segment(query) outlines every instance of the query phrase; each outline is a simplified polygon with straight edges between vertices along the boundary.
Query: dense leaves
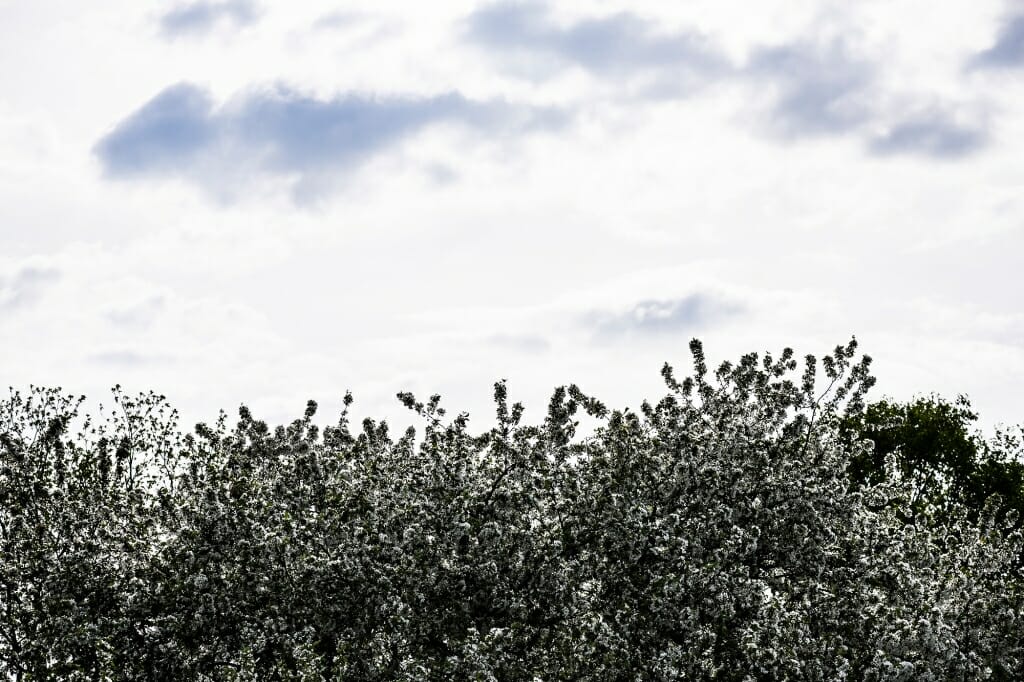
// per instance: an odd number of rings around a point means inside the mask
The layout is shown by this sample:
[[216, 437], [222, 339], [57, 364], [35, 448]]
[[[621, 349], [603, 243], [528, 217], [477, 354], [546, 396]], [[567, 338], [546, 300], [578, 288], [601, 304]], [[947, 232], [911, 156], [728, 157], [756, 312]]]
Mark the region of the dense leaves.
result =
[[[865, 411], [844, 421], [841, 428], [849, 440], [867, 439], [874, 448], [853, 458], [849, 467], [851, 478], [856, 483], [876, 483], [896, 474], [909, 483], [908, 513], [917, 514], [929, 507], [954, 513], [964, 509], [976, 519], [991, 502], [1001, 516], [1014, 509], [1019, 520], [1024, 512], [1024, 462], [1017, 457], [1023, 451], [1019, 435], [1000, 429], [993, 438], [985, 439], [971, 428], [977, 417], [966, 397], [960, 396], [952, 403], [937, 396], [928, 396], [905, 403], [883, 400], [870, 404]], [[895, 471], [886, 468], [890, 458], [896, 465]]]
[[[691, 343], [695, 373], [681, 381], [665, 366], [666, 396], [639, 409], [611, 409], [573, 386], [555, 390], [544, 421], [525, 425], [523, 406], [509, 403], [505, 383], [495, 385], [496, 426], [482, 433], [471, 432], [466, 414], [448, 418], [436, 395], [425, 402], [399, 394], [422, 426], [393, 436], [385, 422], [349, 423], [348, 405], [334, 426], [317, 428], [313, 403], [290, 425], [271, 428], [243, 407], [233, 428], [224, 417], [185, 436], [162, 397], [115, 394], [113, 408], [92, 419], [78, 415], [82, 403], [57, 390], [35, 389], [0, 402], [0, 670], [13, 679], [356, 680], [1015, 680], [1024, 675], [1024, 584], [1014, 495], [1020, 495], [1019, 441], [1004, 433], [987, 442], [965, 431], [970, 408], [938, 401], [864, 404], [873, 380], [853, 341], [819, 361], [808, 355], [801, 376], [790, 349], [777, 356], [750, 354], [709, 372], [700, 343]], [[582, 419], [597, 425], [587, 434], [577, 434]]]

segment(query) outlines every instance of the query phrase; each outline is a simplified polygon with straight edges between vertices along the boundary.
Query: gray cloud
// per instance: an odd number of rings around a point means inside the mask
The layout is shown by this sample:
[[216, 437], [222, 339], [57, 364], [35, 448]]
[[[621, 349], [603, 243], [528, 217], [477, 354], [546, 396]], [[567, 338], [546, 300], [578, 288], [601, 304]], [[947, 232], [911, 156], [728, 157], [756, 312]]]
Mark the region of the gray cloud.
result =
[[192, 163], [206, 150], [215, 145], [218, 136], [217, 123], [212, 117], [213, 103], [208, 93], [190, 84], [180, 84], [167, 88], [122, 122], [97, 144], [95, 150], [109, 175], [116, 177], [126, 177], [135, 175], [172, 173]]
[[223, 0], [219, 2], [208, 0], [199, 0], [188, 4], [181, 5], [164, 14], [160, 20], [160, 31], [167, 37], [206, 33], [220, 23], [229, 23], [239, 27], [256, 22], [258, 16], [258, 9], [252, 0]]
[[[869, 116], [867, 93], [874, 79], [874, 69], [868, 62], [854, 58], [840, 42], [822, 46], [805, 42], [757, 50], [743, 67], [731, 64], [720, 49], [707, 39], [692, 32], [659, 33], [655, 23], [627, 13], [557, 25], [541, 4], [503, 2], [472, 13], [467, 20], [467, 38], [493, 52], [527, 61], [546, 57], [547, 65], [578, 66], [602, 77], [613, 78], [640, 75], [655, 77], [643, 94], [674, 97], [688, 94], [694, 86], [718, 79], [742, 79], [751, 85], [771, 87], [773, 95], [766, 126], [772, 134], [788, 137], [844, 133], [864, 123]], [[542, 77], [550, 73], [550, 68], [533, 70]]]
[[256, 173], [298, 179], [298, 184], [315, 186], [332, 176], [352, 171], [376, 154], [431, 125], [449, 123], [492, 135], [513, 134], [561, 126], [566, 116], [558, 111], [515, 106], [501, 101], [475, 102], [455, 93], [429, 97], [372, 97], [356, 93], [323, 100], [280, 86], [239, 96], [218, 109], [207, 92], [191, 84], [178, 84], [164, 90], [122, 122], [96, 144], [95, 151], [108, 177], [126, 179], [142, 177], [179, 177], [199, 184], [209, 191], [230, 193]]
[[766, 130], [785, 139], [823, 135], [866, 134], [866, 130], [881, 121], [895, 118], [896, 122], [883, 134], [864, 138], [868, 152], [876, 156], [911, 155], [950, 160], [965, 157], [984, 148], [988, 140], [988, 132], [983, 127], [961, 123], [942, 105], [921, 109], [911, 116], [898, 116], [878, 104], [881, 94], [876, 83], [877, 68], [870, 61], [853, 56], [841, 42], [823, 46], [800, 43], [756, 51], [743, 71], [757, 85], [762, 80], [775, 90], [768, 114]]
[[638, 334], [647, 335], [690, 332], [742, 313], [744, 309], [741, 305], [701, 293], [694, 293], [682, 298], [665, 300], [650, 299], [639, 302], [623, 312], [595, 312], [588, 315], [585, 324], [594, 330], [598, 337], [609, 338]]
[[747, 77], [757, 81], [766, 82], [774, 88], [775, 94], [769, 114], [769, 126], [772, 131], [785, 137], [794, 137], [842, 133], [855, 129], [866, 121], [871, 115], [868, 95], [874, 79], [874, 68], [868, 62], [852, 57], [840, 42], [825, 46], [798, 43], [790, 45], [759, 50], [753, 54], [745, 70]]
[[[882, 121], [891, 120], [893, 113], [878, 104], [884, 99], [878, 83], [879, 64], [853, 51], [847, 41], [819, 42], [803, 40], [754, 50], [744, 64], [732, 64], [712, 41], [691, 31], [664, 32], [652, 21], [624, 12], [609, 16], [558, 23], [541, 3], [502, 1], [468, 15], [465, 38], [518, 66], [528, 65], [526, 76], [542, 80], [559, 67], [576, 66], [604, 79], [621, 80], [638, 76], [645, 87], [630, 92], [648, 97], [671, 98], [689, 95], [695, 86], [716, 80], [740, 83], [767, 96], [767, 103], [758, 113], [758, 127], [765, 133], [782, 140], [827, 136], [854, 135], [864, 140], [869, 152], [877, 156], [907, 154], [954, 160], [981, 149], [988, 138], [985, 130], [956, 123], [940, 114], [923, 114], [901, 120], [884, 135], [870, 138], [868, 131]], [[1024, 63], [1024, 19], [1009, 23], [986, 59]]]
[[976, 55], [968, 64], [968, 68], [991, 69], [1020, 68], [1024, 66], [1024, 14], [1019, 14], [1008, 18], [1001, 27], [994, 43], [990, 48]]
[[[498, 51], [526, 62], [542, 59], [566, 66], [577, 66], [599, 75], [616, 77], [640, 75], [656, 76], [656, 89], [676, 88], [682, 91], [728, 69], [728, 62], [713, 45], [696, 33], [659, 31], [656, 24], [625, 12], [597, 19], [586, 19], [567, 25], [559, 25], [553, 21], [542, 4], [503, 2], [475, 12], [468, 17], [466, 35], [469, 40], [491, 51]], [[547, 71], [535, 67], [533, 74], [542, 78]]]
[[28, 266], [20, 269], [8, 276], [0, 276], [0, 311], [9, 311], [29, 305], [38, 300], [45, 288], [59, 278], [60, 274], [57, 270], [50, 268], [43, 268]]
[[928, 112], [899, 122], [886, 133], [870, 141], [868, 150], [877, 155], [887, 155], [905, 153], [943, 159], [954, 159], [967, 156], [983, 148], [987, 142], [987, 132], [981, 128], [971, 127], [954, 121], [948, 115], [941, 112]]

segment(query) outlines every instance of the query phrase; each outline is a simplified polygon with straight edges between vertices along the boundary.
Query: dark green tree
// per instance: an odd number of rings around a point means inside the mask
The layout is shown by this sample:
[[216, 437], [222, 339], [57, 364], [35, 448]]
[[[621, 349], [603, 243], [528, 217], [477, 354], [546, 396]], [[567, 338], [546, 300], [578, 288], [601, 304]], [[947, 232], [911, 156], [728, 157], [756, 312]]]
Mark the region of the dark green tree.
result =
[[842, 425], [843, 431], [851, 441], [867, 439], [874, 447], [852, 459], [849, 470], [852, 481], [857, 484], [876, 484], [895, 475], [909, 483], [908, 507], [911, 516], [920, 515], [929, 505], [941, 515], [949, 515], [954, 509], [965, 508], [972, 519], [977, 519], [989, 503], [995, 504], [1000, 515], [1015, 509], [1019, 519], [1024, 512], [1024, 460], [1020, 437], [1002, 429], [989, 439], [984, 438], [974, 427], [977, 417], [966, 397], [962, 396], [951, 402], [934, 395], [905, 402], [883, 400], [869, 404], [864, 412], [848, 419]]

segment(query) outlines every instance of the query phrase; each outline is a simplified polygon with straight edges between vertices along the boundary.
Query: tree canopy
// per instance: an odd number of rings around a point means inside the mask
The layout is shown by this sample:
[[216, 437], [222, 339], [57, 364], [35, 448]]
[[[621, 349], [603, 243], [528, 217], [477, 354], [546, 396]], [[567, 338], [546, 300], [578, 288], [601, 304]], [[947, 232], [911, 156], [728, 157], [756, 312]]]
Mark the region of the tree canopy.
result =
[[[291, 424], [272, 427], [242, 407], [233, 426], [224, 415], [185, 434], [163, 396], [114, 394], [113, 409], [89, 417], [81, 400], [56, 389], [33, 388], [0, 401], [0, 672], [12, 679], [354, 680], [1017, 680], [1024, 677], [1024, 540], [1018, 527], [1023, 487], [1019, 438], [1005, 431], [988, 440], [970, 431], [970, 403], [937, 398], [867, 403], [871, 364], [852, 341], [821, 358], [751, 353], [709, 371], [702, 346], [693, 341], [693, 374], [682, 379], [666, 364], [664, 396], [635, 408], [611, 408], [572, 385], [554, 390], [544, 420], [529, 425], [502, 381], [494, 385], [495, 426], [475, 433], [466, 414], [449, 417], [438, 398], [398, 394], [420, 425], [395, 435], [384, 421], [349, 422], [350, 395], [335, 425], [318, 428], [314, 402]], [[576, 433], [584, 414], [598, 422], [592, 434]]]
[[1018, 520], [1024, 511], [1024, 463], [1019, 456], [1023, 451], [1019, 434], [1001, 429], [988, 440], [971, 428], [977, 417], [965, 395], [952, 402], [931, 394], [905, 403], [883, 400], [869, 404], [865, 411], [845, 421], [841, 428], [852, 439], [868, 439], [874, 447], [851, 459], [850, 470], [852, 480], [860, 484], [875, 483], [886, 479], [891, 473], [885, 466], [890, 458], [898, 469], [899, 475], [910, 483], [912, 496], [907, 512], [919, 513], [929, 506], [954, 512], [965, 508], [975, 519], [990, 501], [994, 501], [1000, 513], [1016, 510]]

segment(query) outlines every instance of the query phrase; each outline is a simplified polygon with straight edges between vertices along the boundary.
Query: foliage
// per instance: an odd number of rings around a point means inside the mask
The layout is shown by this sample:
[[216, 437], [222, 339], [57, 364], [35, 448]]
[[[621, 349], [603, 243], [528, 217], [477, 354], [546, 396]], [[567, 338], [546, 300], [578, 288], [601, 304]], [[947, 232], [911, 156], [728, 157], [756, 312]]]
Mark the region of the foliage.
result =
[[[750, 354], [709, 372], [702, 347], [693, 341], [694, 375], [680, 380], [665, 366], [666, 396], [637, 410], [609, 408], [573, 386], [556, 389], [541, 423], [525, 425], [523, 405], [509, 402], [505, 383], [495, 384], [496, 425], [474, 435], [464, 413], [449, 419], [438, 399], [399, 395], [423, 425], [393, 437], [387, 424], [369, 419], [354, 428], [346, 406], [335, 426], [317, 428], [314, 402], [292, 424], [271, 428], [243, 407], [233, 428], [225, 416], [184, 436], [163, 397], [114, 395], [114, 409], [93, 420], [79, 415], [82, 401], [48, 388], [0, 401], [0, 670], [13, 679], [356, 680], [1019, 680], [1024, 672], [1024, 588], [1015, 515], [961, 494], [967, 505], [923, 503], [906, 462], [933, 451], [908, 439], [875, 459], [863, 434], [900, 436], [888, 428], [895, 406], [865, 408], [864, 395], [874, 381], [852, 341], [819, 361], [808, 355], [801, 377], [790, 349], [778, 356]], [[1006, 462], [1018, 443], [995, 439], [969, 474], [982, 491], [1014, 486], [989, 463]], [[600, 424], [591, 436], [576, 435], [584, 413]], [[954, 406], [946, 415], [955, 426], [967, 413]]]
[[[977, 417], [965, 395], [951, 403], [938, 396], [927, 396], [903, 403], [883, 399], [868, 405], [865, 411], [844, 421], [841, 428], [850, 441], [869, 440], [873, 445], [872, 450], [853, 457], [849, 468], [851, 479], [857, 483], [876, 483], [895, 473], [909, 484], [908, 510], [913, 514], [919, 514], [928, 506], [948, 513], [963, 509], [976, 520], [989, 502], [995, 504], [999, 516], [1015, 509], [1018, 521], [1024, 513], [1024, 463], [1019, 456], [1023, 451], [1020, 436], [1001, 428], [990, 440], [971, 429]], [[896, 462], [896, 470], [887, 469], [886, 462], [890, 457]]]

